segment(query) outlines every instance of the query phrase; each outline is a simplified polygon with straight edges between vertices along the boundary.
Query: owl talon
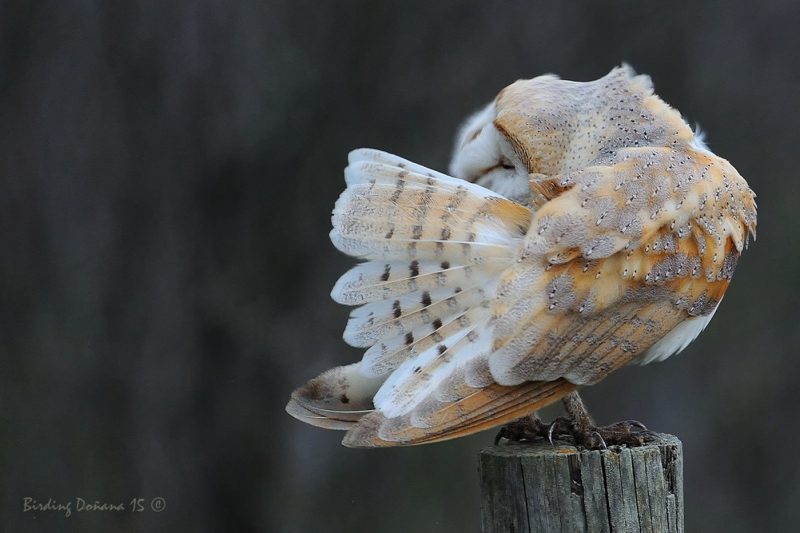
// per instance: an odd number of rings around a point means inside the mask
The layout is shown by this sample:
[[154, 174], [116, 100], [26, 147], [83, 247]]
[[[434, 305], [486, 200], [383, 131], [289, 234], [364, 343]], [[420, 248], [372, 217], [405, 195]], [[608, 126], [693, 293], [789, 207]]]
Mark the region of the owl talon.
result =
[[570, 436], [574, 435], [574, 429], [573, 422], [566, 418], [560, 417], [553, 420], [548, 429], [546, 436], [550, 444], [554, 446], [554, 436]]
[[608, 447], [603, 437], [598, 431], [595, 431], [591, 434], [599, 439], [599, 446], [603, 449], [608, 449]]
[[623, 421], [617, 422], [605, 427], [611, 429], [630, 432], [634, 432], [649, 431], [645, 424], [636, 420], [625, 420]]

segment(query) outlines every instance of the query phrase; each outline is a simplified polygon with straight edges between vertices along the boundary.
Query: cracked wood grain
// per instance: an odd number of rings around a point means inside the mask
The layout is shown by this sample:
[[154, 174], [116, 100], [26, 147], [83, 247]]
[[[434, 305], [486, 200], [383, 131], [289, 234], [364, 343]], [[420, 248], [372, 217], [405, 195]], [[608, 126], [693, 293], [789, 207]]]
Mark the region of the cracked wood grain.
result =
[[684, 512], [681, 443], [675, 436], [660, 434], [657, 439], [644, 446], [632, 448], [615, 447], [603, 451], [578, 449], [566, 442], [556, 441], [555, 446], [543, 441], [493, 446], [480, 451], [480, 461], [482, 526], [484, 533], [580, 532], [683, 533]]

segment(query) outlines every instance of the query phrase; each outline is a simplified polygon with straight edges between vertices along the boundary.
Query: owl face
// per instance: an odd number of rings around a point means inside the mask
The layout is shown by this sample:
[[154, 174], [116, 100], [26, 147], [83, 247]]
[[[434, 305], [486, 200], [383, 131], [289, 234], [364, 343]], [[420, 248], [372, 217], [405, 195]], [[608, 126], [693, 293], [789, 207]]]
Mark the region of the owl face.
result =
[[530, 205], [531, 194], [527, 168], [512, 145], [496, 127], [494, 121], [497, 115], [495, 102], [491, 102], [466, 120], [457, 135], [454, 151], [449, 168], [451, 175], [475, 183], [524, 205]]

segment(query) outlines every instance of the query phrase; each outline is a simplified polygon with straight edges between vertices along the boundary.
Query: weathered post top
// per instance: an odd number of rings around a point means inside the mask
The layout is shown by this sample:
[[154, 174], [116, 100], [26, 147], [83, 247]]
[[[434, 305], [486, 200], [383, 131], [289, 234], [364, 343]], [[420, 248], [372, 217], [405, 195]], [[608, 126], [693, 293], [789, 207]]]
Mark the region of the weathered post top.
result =
[[545, 440], [495, 445], [480, 452], [480, 470], [482, 499], [481, 508], [483, 533], [534, 532], [624, 532], [683, 533], [684, 514], [681, 441], [672, 435], [660, 434], [643, 446], [630, 448], [614, 446], [601, 451], [580, 449], [563, 441], [555, 441], [554, 446]]

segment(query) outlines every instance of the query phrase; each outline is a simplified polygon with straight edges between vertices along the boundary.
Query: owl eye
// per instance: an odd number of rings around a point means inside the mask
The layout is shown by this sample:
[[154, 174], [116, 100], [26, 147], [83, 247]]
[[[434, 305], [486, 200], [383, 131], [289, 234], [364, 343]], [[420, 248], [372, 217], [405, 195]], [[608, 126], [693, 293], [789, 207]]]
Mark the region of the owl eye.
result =
[[493, 172], [503, 170], [507, 170], [516, 171], [516, 167], [512, 163], [507, 160], [503, 158], [504, 159], [499, 160], [496, 164], [486, 168], [479, 175], [474, 178], [474, 180]]

